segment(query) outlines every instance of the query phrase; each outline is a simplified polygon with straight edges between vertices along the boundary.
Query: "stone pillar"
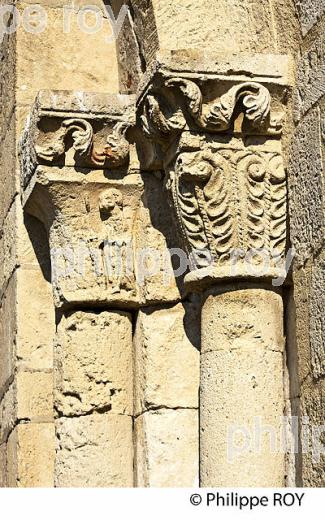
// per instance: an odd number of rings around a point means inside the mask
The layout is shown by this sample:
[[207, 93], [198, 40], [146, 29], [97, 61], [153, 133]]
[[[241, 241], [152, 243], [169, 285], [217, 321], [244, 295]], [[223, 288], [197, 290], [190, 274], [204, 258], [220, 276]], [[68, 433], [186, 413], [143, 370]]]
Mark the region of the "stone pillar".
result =
[[[114, 96], [80, 92], [43, 91], [39, 93], [21, 139], [20, 148], [24, 211], [43, 222], [47, 231], [51, 260], [51, 280], [56, 311], [57, 332], [54, 350], [54, 399], [56, 446], [54, 481], [56, 486], [132, 486], [134, 481], [134, 365], [132, 327], [136, 312], [142, 307], [166, 303], [167, 308], [180, 300], [180, 293], [173, 276], [170, 258], [166, 254], [166, 242], [171, 234], [171, 220], [164, 207], [161, 195], [161, 176], [140, 173], [133, 148], [126, 137], [134, 122], [134, 98], [126, 96]], [[184, 445], [197, 444], [197, 409], [193, 400], [184, 412], [186, 421], [181, 424]], [[179, 314], [180, 328], [185, 349], [189, 351], [189, 369], [192, 379], [189, 385], [197, 399], [198, 360], [196, 351], [185, 338], [182, 321], [183, 315]], [[144, 254], [148, 249], [154, 251], [158, 264], [153, 273]], [[189, 458], [192, 479], [198, 464], [198, 450], [194, 449]], [[181, 466], [188, 463], [183, 455], [176, 454]], [[161, 465], [167, 472], [169, 458]], [[177, 441], [171, 446], [174, 455]], [[149, 331], [155, 326], [152, 320]]]
[[224, 487], [270, 487], [283, 486], [285, 473], [282, 432], [283, 428], [282, 418], [284, 413], [283, 364], [284, 339], [283, 334], [283, 308], [281, 295], [269, 288], [253, 288], [248, 285], [244, 288], [238, 284], [227, 287], [222, 286], [206, 292], [202, 312], [201, 382], [200, 393], [200, 459], [201, 463], [200, 480], [203, 487], [213, 486]]
[[199, 465], [198, 429], [199, 367], [199, 309], [195, 303], [188, 302], [184, 304], [180, 303], [172, 307], [143, 309], [138, 314], [134, 339], [135, 355], [135, 481], [137, 487], [191, 487], [197, 485]]
[[[178, 227], [180, 241], [187, 256], [188, 270], [184, 280], [187, 292], [203, 292], [202, 327], [200, 433], [200, 464], [201, 486], [283, 486], [285, 481], [285, 456], [282, 438], [284, 406], [283, 312], [281, 295], [274, 287], [282, 284], [285, 278], [286, 235], [287, 219], [286, 177], [282, 159], [281, 136], [290, 78], [290, 68], [286, 56], [255, 55], [239, 62], [235, 56], [224, 63], [209, 53], [188, 50], [184, 60], [184, 52], [161, 53], [155, 66], [147, 75], [144, 88], [138, 98], [138, 117], [144, 133], [139, 151], [145, 169], [156, 168], [159, 161], [166, 173], [166, 187]], [[245, 434], [250, 443], [245, 452], [242, 439], [234, 438], [234, 453], [229, 453], [231, 428], [246, 428]]]
[[86, 486], [93, 487], [133, 487], [133, 481], [133, 382], [132, 325], [131, 314], [120, 311], [103, 311], [99, 313], [74, 311], [61, 319], [55, 350], [55, 370], [54, 393], [56, 416], [55, 424], [57, 441], [55, 477], [56, 487]]
[[[126, 309], [140, 301], [132, 258], [132, 234], [133, 218], [140, 197], [138, 176], [126, 176], [129, 159], [129, 146], [124, 135], [131, 123], [130, 102], [128, 98], [83, 93], [49, 92], [39, 94], [21, 140], [21, 164], [24, 208], [26, 212], [41, 220], [47, 229], [51, 259], [51, 278], [58, 325], [54, 353], [54, 400], [56, 447], [54, 482], [56, 486], [129, 487], [133, 485], [133, 385], [132, 316]], [[105, 168], [110, 168], [111, 176], [106, 175]], [[113, 306], [122, 310], [106, 311]]]

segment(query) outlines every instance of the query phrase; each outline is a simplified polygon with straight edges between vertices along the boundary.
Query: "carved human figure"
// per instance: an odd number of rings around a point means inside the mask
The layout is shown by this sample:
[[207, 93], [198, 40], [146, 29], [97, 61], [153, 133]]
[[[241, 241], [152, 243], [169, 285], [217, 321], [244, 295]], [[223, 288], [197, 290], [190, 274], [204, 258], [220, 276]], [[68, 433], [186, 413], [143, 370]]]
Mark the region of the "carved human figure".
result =
[[123, 196], [121, 191], [115, 188], [109, 188], [101, 193], [99, 197], [99, 209], [101, 218], [105, 226], [105, 235], [102, 242], [103, 252], [103, 261], [106, 274], [107, 283], [111, 286], [112, 293], [119, 293], [121, 289], [133, 291], [135, 279], [133, 267], [133, 255], [131, 238], [125, 235], [125, 225], [123, 213]]

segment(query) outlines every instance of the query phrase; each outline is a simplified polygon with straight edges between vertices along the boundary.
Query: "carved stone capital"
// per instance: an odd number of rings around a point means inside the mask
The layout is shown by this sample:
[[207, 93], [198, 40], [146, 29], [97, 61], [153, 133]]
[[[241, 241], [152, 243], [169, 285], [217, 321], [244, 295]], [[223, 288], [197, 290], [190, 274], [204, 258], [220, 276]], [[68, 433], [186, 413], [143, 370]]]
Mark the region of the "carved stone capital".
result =
[[94, 169], [107, 168], [120, 168], [128, 165], [130, 147], [125, 135], [129, 127], [133, 126], [135, 118], [133, 96], [118, 96], [81, 92], [57, 91], [40, 91], [36, 99], [20, 140], [21, 182], [23, 189], [27, 187], [38, 165], [65, 166], [71, 166]]
[[160, 59], [147, 76], [137, 102], [137, 120], [147, 141], [146, 154], [140, 157], [148, 169], [159, 164], [166, 172], [166, 185], [176, 218], [179, 235], [190, 262], [190, 271], [184, 280], [190, 285], [206, 286], [227, 279], [270, 279], [284, 276], [287, 244], [287, 202], [286, 179], [281, 150], [281, 138], [290, 83], [290, 70], [285, 56], [255, 56], [244, 60], [240, 69], [236, 57], [223, 64], [191, 55], [185, 59], [181, 52]]
[[[43, 222], [48, 232], [51, 258], [53, 292], [56, 306], [86, 305], [99, 306], [108, 304], [128, 308], [150, 303], [158, 298], [155, 292], [161, 285], [161, 271], [147, 283], [142, 251], [155, 245], [157, 249], [157, 255], [165, 255], [163, 237], [152, 226], [149, 212], [142, 201], [146, 191], [146, 180], [139, 172], [133, 145], [129, 143], [127, 134], [134, 124], [134, 99], [130, 96], [113, 96], [79, 92], [53, 92], [40, 92], [32, 111], [20, 143], [22, 197], [25, 211]], [[161, 299], [176, 301], [180, 296], [174, 279], [162, 289]]]

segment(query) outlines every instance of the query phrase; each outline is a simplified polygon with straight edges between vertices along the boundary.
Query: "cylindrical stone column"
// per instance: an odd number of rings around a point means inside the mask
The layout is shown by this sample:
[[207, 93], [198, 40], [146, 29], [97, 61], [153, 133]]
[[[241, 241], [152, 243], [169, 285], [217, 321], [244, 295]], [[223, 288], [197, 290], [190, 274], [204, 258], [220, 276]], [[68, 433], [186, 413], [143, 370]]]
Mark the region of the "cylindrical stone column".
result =
[[54, 354], [55, 373], [54, 398], [56, 412], [55, 427], [57, 440], [55, 466], [55, 487], [133, 487], [133, 369], [132, 321], [129, 313], [118, 311], [87, 312], [75, 311], [61, 318]]
[[282, 430], [284, 409], [283, 362], [284, 339], [283, 332], [283, 307], [281, 294], [271, 289], [232, 285], [228, 287], [216, 287], [206, 292], [202, 312], [202, 334], [200, 408], [200, 482], [202, 487], [275, 487], [284, 485], [285, 467], [285, 456], [283, 448]]

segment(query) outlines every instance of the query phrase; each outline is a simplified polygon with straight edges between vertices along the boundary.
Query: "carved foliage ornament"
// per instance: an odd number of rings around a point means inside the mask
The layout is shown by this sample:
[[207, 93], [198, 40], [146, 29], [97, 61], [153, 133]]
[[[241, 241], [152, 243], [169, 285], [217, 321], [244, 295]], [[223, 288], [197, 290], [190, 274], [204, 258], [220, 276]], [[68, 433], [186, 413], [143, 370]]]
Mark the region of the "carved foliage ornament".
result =
[[221, 148], [216, 152], [205, 151], [181, 153], [176, 160], [175, 167], [169, 171], [167, 186], [172, 196], [173, 206], [176, 212], [180, 234], [189, 257], [197, 267], [205, 267], [208, 259], [205, 255], [200, 258], [200, 252], [209, 252], [211, 258], [221, 266], [232, 257], [235, 251], [263, 251], [269, 253], [275, 266], [284, 255], [286, 243], [286, 179], [280, 154], [270, 152], [257, 152], [249, 149], [243, 150]]
[[[271, 136], [281, 133], [282, 126], [281, 122], [283, 114], [270, 114], [271, 97], [268, 89], [262, 85], [254, 82], [246, 82], [232, 87], [216, 101], [208, 104], [204, 104], [201, 90], [195, 82], [184, 78], [170, 78], [164, 82], [163, 88], [156, 92], [154, 86], [150, 89], [144, 101], [141, 118], [142, 127], [146, 135], [151, 139], [166, 140], [171, 134], [181, 132], [188, 124], [191, 129], [203, 130], [209, 132], [223, 132], [230, 129], [233, 119], [236, 106], [241, 102], [245, 117], [253, 128], [258, 128]], [[181, 97], [176, 96], [178, 92]]]
[[106, 144], [101, 150], [96, 149], [94, 145], [94, 134], [92, 126], [89, 121], [82, 119], [75, 118], [75, 119], [64, 119], [60, 128], [55, 134], [54, 138], [45, 146], [36, 146], [35, 150], [38, 158], [47, 162], [54, 162], [66, 152], [67, 148], [66, 139], [69, 134], [71, 135], [74, 149], [79, 155], [89, 160], [90, 164], [96, 166], [104, 166], [106, 162], [111, 166], [119, 166], [124, 164], [127, 160], [129, 152], [129, 144], [125, 137], [125, 134], [129, 124], [125, 122], [117, 122], [114, 127], [111, 134], [107, 137]]
[[[191, 270], [208, 268], [214, 279], [231, 276], [229, 266], [234, 255], [261, 252], [263, 256], [253, 260], [257, 264], [264, 261], [263, 255], [268, 255], [269, 265], [264, 274], [268, 277], [283, 270], [283, 260], [286, 252], [287, 206], [286, 177], [276, 138], [271, 144], [264, 146], [265, 138], [254, 138], [255, 145], [248, 145], [239, 138], [229, 143], [218, 140], [217, 134], [231, 129], [237, 107], [242, 111], [250, 126], [250, 133], [275, 136], [281, 132], [281, 116], [271, 114], [271, 97], [267, 88], [255, 82], [246, 82], [232, 87], [215, 102], [204, 104], [201, 90], [195, 82], [182, 78], [173, 78], [165, 81], [161, 90], [151, 89], [144, 101], [141, 117], [144, 132], [152, 140], [168, 146], [177, 134], [186, 131], [210, 134], [209, 139], [201, 141], [201, 149], [187, 145], [180, 141], [174, 159], [170, 157], [165, 165], [167, 184], [172, 206], [176, 215], [179, 233], [190, 262]], [[247, 276], [246, 266], [242, 263], [237, 275]]]

